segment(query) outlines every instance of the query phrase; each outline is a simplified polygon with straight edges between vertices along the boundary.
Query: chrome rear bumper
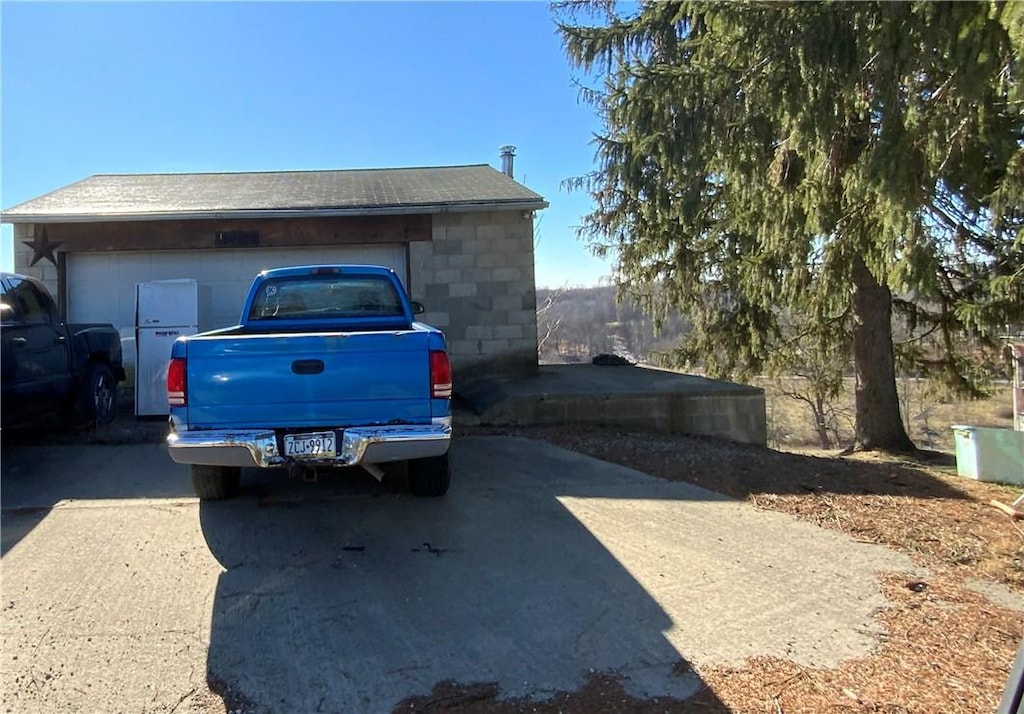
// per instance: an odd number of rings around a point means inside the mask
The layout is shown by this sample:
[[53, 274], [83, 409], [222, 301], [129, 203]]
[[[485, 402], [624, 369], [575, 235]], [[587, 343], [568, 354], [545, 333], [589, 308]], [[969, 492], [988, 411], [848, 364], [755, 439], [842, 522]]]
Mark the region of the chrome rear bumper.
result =
[[202, 465], [269, 468], [287, 465], [293, 461], [308, 465], [341, 467], [425, 458], [443, 455], [449, 448], [451, 436], [450, 419], [439, 420], [436, 424], [356, 427], [334, 430], [341, 433], [336, 457], [292, 459], [280, 453], [277, 436], [273, 430], [247, 430], [193, 431], [169, 434], [166, 441], [171, 458], [178, 463]]

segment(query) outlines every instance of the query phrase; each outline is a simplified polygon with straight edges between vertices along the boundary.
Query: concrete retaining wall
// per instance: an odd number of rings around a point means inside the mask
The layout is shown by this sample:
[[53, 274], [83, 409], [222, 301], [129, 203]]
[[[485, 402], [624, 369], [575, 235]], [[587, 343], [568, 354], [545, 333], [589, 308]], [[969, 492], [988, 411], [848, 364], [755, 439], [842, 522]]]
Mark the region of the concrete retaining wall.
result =
[[534, 377], [510, 380], [489, 380], [455, 390], [475, 412], [481, 424], [500, 425], [551, 425], [582, 424], [614, 428], [645, 430], [664, 433], [709, 436], [765, 446], [767, 441], [766, 416], [764, 391], [759, 388], [663, 370], [633, 367], [600, 367], [589, 365], [544, 365]]
[[764, 392], [757, 394], [692, 395], [685, 394], [629, 395], [553, 395], [536, 398], [512, 398], [490, 409], [480, 416], [480, 423], [498, 425], [547, 425], [580, 424], [627, 429], [649, 430], [664, 433], [709, 436], [765, 446], [767, 439]]

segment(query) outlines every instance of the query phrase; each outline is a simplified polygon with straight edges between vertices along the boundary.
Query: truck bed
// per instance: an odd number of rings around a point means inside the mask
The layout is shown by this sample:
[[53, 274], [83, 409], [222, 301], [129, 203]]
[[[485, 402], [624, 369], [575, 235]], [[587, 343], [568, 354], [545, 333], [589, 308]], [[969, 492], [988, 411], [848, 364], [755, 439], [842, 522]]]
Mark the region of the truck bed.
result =
[[235, 329], [190, 338], [187, 349], [188, 411], [187, 418], [190, 429], [276, 428], [280, 429], [399, 423], [430, 423], [432, 414], [429, 396], [429, 332], [415, 328], [408, 330], [271, 334]]

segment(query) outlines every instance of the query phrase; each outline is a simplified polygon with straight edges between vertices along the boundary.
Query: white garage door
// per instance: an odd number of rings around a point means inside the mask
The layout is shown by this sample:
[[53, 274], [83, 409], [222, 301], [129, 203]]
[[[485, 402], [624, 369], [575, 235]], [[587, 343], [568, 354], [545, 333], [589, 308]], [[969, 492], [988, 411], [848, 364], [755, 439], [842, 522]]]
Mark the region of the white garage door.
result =
[[134, 327], [136, 283], [145, 281], [184, 278], [196, 279], [208, 292], [209, 310], [201, 330], [237, 325], [243, 302], [253, 278], [263, 269], [293, 265], [335, 263], [377, 264], [393, 268], [404, 283], [406, 278], [406, 250], [403, 244], [332, 246], [272, 249], [122, 252], [69, 254], [67, 261], [67, 307], [69, 322], [114, 322], [125, 338], [133, 336]]

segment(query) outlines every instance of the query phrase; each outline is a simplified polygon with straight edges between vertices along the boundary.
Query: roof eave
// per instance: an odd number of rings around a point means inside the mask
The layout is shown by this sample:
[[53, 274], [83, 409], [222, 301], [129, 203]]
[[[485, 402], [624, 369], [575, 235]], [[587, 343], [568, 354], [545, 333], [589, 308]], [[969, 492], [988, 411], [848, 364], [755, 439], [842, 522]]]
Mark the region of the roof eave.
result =
[[480, 202], [472, 202], [339, 208], [295, 209], [262, 209], [174, 212], [128, 213], [61, 213], [30, 214], [26, 213], [0, 213], [0, 223], [11, 224], [28, 224], [150, 221], [169, 220], [298, 218], [428, 214], [458, 213], [518, 210], [529, 211], [547, 209], [550, 204], [540, 197], [532, 199]]

